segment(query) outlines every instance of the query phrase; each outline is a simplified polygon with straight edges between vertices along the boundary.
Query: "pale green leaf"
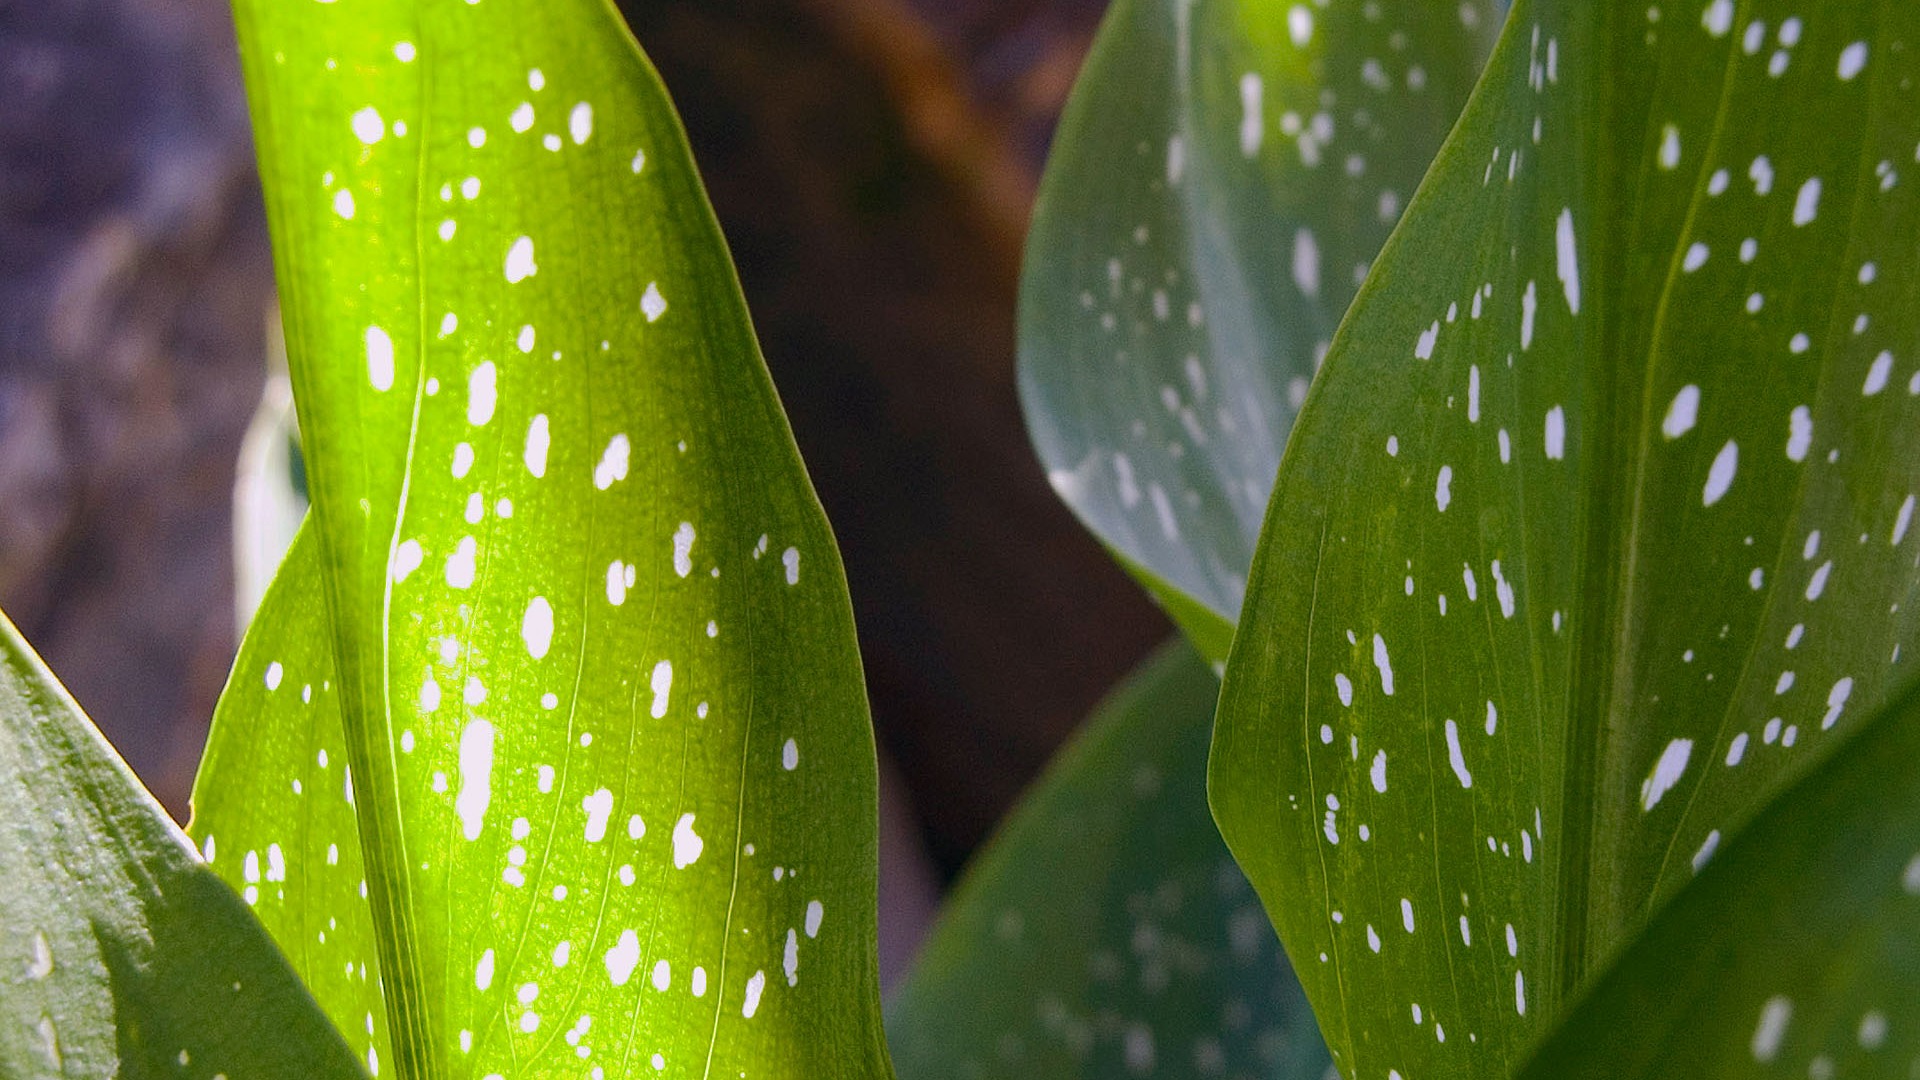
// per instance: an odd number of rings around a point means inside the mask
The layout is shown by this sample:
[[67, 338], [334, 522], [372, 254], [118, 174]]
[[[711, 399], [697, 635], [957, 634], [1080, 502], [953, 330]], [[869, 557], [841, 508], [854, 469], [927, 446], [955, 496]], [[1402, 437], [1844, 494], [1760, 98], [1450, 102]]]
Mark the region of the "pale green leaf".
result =
[[1276, 465], [1311, 376], [1354, 292], [1465, 100], [1498, 21], [1488, 0], [1378, 0], [1372, 3], [1282, 3], [1271, 0], [1118, 0], [1111, 8], [1060, 125], [1030, 234], [1020, 305], [1020, 387], [1030, 432], [1056, 490], [1213, 659], [1226, 654]]
[[359, 1074], [349, 1052], [256, 921], [227, 886], [197, 862], [195, 852], [4, 616], [0, 614], [0, 819], [8, 823], [0, 832], [0, 1075], [25, 1080], [60, 1077], [353, 1077]]
[[1866, 2], [1648, 5], [1542, 0], [1518, 5], [1473, 100], [1339, 332], [1282, 465], [1223, 695], [1212, 768], [1213, 803], [1227, 840], [1269, 905], [1343, 1070], [1366, 1078], [1495, 1075], [1510, 1067], [1587, 976], [1846, 726], [1882, 702], [1915, 636], [1914, 423], [1916, 202], [1911, 182], [1920, 112], [1911, 91], [1920, 8]]
[[1262, 1076], [1285, 1080], [1319, 1080], [1328, 1069], [1327, 1049], [1254, 895], [1222, 844], [1205, 805], [1205, 764], [1218, 681], [1192, 647], [1180, 642], [1161, 650], [1095, 713], [968, 872], [887, 1013], [897, 1068], [909, 1080], [1047, 1078]]
[[1753, 1077], [1906, 1080], [1920, 1074], [1920, 696], [1908, 692], [1868, 724], [1725, 846], [1583, 999], [1522, 1075], [1527, 1080], [1706, 1080]]
[[[731, 265], [665, 92], [610, 6], [597, 0], [241, 2], [237, 5], [314, 509], [312, 563], [291, 562], [286, 615], [265, 610], [232, 685], [267, 697], [249, 719], [293, 748], [320, 747], [232, 819], [250, 849], [279, 828], [286, 880], [324, 890], [270, 924], [308, 929], [339, 894], [319, 849], [359, 841], [373, 953], [337, 960], [382, 994], [369, 1038], [402, 1076], [887, 1076], [875, 966], [875, 766], [848, 600], [837, 554], [759, 356]], [[200, 780], [202, 794], [236, 784], [252, 764], [231, 754]], [[321, 988], [336, 1016], [353, 1017], [365, 988]], [[199, 827], [225, 850], [229, 823], [207, 817]], [[244, 881], [244, 865], [223, 849], [215, 867]], [[330, 944], [363, 953], [367, 933]], [[354, 831], [338, 817], [350, 789]]]

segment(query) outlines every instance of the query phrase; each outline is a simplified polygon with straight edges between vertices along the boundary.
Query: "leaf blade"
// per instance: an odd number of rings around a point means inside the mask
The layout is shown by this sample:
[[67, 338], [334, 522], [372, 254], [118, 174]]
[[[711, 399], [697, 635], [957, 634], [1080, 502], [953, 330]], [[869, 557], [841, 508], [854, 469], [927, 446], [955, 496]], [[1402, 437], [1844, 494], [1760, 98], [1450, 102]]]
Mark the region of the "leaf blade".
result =
[[[1864, 390], [1874, 352], [1915, 333], [1898, 300], [1912, 290], [1911, 255], [1885, 239], [1911, 227], [1913, 204], [1873, 172], [1908, 123], [1896, 94], [1910, 20], [1865, 4], [1827, 5], [1816, 19], [1765, 3], [1706, 19], [1719, 5], [1649, 27], [1644, 7], [1519, 3], [1476, 95], [1340, 332], [1283, 464], [1246, 625], [1229, 668], [1213, 765], [1216, 816], [1257, 887], [1321, 895], [1313, 913], [1269, 909], [1295, 953], [1344, 955], [1340, 974], [1302, 972], [1343, 1065], [1442, 1074], [1511, 1067], [1585, 977], [1693, 875], [1695, 859], [1793, 780], [1832, 727], [1869, 710], [1894, 683], [1914, 580], [1899, 525], [1915, 447], [1899, 426], [1907, 399]], [[1880, 69], [1838, 78], [1837, 56], [1866, 40]], [[1799, 193], [1818, 175], [1825, 190], [1827, 214]], [[1477, 1038], [1440, 1044], [1430, 1021]], [[1353, 843], [1355, 817], [1375, 832], [1370, 850]], [[1404, 1021], [1414, 1003], [1430, 1018], [1426, 1034]], [[1832, 125], [1834, 112], [1867, 117], [1861, 126]], [[1403, 901], [1421, 932], [1406, 940]], [[1370, 775], [1384, 752], [1385, 791]]]
[[[341, 719], [396, 1065], [404, 1077], [571, 1067], [588, 1058], [610, 1067], [887, 1074], [874, 961], [874, 760], [839, 558], [766, 376], [723, 244], [664, 90], [607, 4], [384, 3], [353, 12], [242, 0], [239, 11], [307, 457]], [[302, 686], [318, 675], [262, 654]]]
[[1328, 1069], [1327, 1053], [1296, 981], [1204, 807], [1205, 757], [1218, 681], [1193, 647], [1177, 640], [1151, 657], [1097, 709], [968, 871], [887, 1012], [897, 1067], [910, 1080], [994, 1076], [1096, 1077], [1145, 1072], [1163, 1076], [1260, 1075], [1318, 1080]]
[[1195, 3], [1191, 0], [1123, 0], [1110, 10], [1064, 115], [1035, 210], [1021, 292], [1019, 384], [1031, 438], [1057, 492], [1212, 658], [1224, 659], [1280, 451], [1327, 340], [1462, 104], [1497, 23], [1493, 4], [1404, 2], [1361, 7]]
[[1920, 986], [1920, 801], [1920, 710], [1911, 691], [1904, 693], [1765, 809], [1746, 831], [1732, 839], [1612, 965], [1535, 1055], [1522, 1077], [1707, 1077], [1764, 1074], [1906, 1077], [1919, 1059]]
[[0, 917], [8, 928], [0, 984], [0, 1070], [19, 1077], [156, 1075], [194, 1068], [266, 1075], [361, 1076], [352, 1056], [268, 938], [231, 891], [199, 863], [189, 845], [4, 616], [0, 615], [0, 804], [10, 824], [0, 835]]
[[221, 876], [253, 911], [322, 1008], [362, 1060], [395, 1061], [381, 989], [384, 981], [360, 841], [333, 668], [318, 540], [310, 522], [297, 533], [279, 571], [269, 583], [218, 703], [191, 798], [192, 818], [187, 829], [211, 870]]

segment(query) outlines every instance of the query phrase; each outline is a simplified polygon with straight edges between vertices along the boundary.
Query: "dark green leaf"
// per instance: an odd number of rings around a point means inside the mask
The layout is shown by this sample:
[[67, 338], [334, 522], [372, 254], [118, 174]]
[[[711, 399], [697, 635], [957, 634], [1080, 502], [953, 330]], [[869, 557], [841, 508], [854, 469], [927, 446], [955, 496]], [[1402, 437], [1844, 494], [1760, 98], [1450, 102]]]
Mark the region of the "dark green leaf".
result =
[[1225, 656], [1281, 448], [1332, 332], [1464, 101], [1498, 20], [1487, 0], [1383, 0], [1335, 5], [1238, 0], [1118, 0], [1110, 11], [1064, 117], [1035, 214], [1020, 302], [1020, 388], [1032, 436], [1057, 491], [1215, 660]]
[[1789, 1077], [1909, 1080], [1920, 1073], [1920, 695], [1907, 692], [1726, 845], [1586, 996], [1523, 1074], [1524, 1080], [1713, 1080], [1720, 1077]]
[[1094, 714], [968, 873], [889, 1010], [889, 1030], [900, 1074], [910, 1080], [1009, 1078], [1266, 1076], [1288, 1080], [1316, 1080], [1327, 1071], [1328, 1057], [1309, 1010], [1250, 889], [1219, 838], [1205, 804], [1205, 763], [1218, 681], [1190, 645], [1167, 646]]
[[1343, 1070], [1366, 1077], [1495, 1075], [1512, 1066], [1573, 990], [1845, 726], [1881, 703], [1915, 637], [1914, 418], [1918, 203], [1901, 174], [1915, 165], [1920, 8], [1855, 0], [1799, 8], [1783, 2], [1606, 3], [1520, 2], [1472, 102], [1340, 331], [1283, 463], [1223, 695], [1211, 790], [1224, 834], [1274, 915]]
[[1215, 830], [1206, 805], [1206, 753], [1219, 681], [1187, 643], [1165, 647], [1098, 709], [971, 868], [888, 1012], [899, 1073], [911, 1080], [979, 1080], [993, 1076], [1265, 1076], [1314, 1080], [1327, 1070], [1327, 1049], [1255, 897]]
[[353, 1077], [359, 1074], [351, 1055], [259, 925], [227, 886], [198, 863], [195, 852], [6, 619], [0, 614], [0, 815], [8, 824], [0, 833], [0, 1075], [28, 1080], [57, 1077]]
[[[218, 868], [244, 883], [243, 851], [279, 835], [291, 909], [271, 924], [316, 934], [313, 947], [382, 992], [366, 1039], [388, 1047], [399, 1075], [886, 1076], [876, 988], [874, 759], [846, 590], [836, 552], [752, 337], [741, 293], [665, 91], [610, 7], [598, 0], [241, 1], [237, 6], [313, 500], [313, 555], [291, 562], [232, 683], [240, 703], [222, 713], [299, 770], [256, 787], [242, 754], [216, 755], [200, 789], [261, 791], [230, 818], [202, 820]], [[364, 930], [318, 942], [316, 921], [357, 858], [364, 870], [372, 940]], [[336, 1015], [353, 1016], [366, 989], [322, 989]]]

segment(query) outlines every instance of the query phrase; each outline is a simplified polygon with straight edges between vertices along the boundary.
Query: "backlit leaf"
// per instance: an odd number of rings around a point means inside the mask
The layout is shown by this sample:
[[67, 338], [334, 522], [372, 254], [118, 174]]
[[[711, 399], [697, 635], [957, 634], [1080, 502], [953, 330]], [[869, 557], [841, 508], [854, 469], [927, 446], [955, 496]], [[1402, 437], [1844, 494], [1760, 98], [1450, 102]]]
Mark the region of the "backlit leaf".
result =
[[1020, 312], [1020, 388], [1032, 437], [1057, 491], [1216, 660], [1226, 652], [1277, 462], [1310, 379], [1350, 299], [1465, 100], [1498, 21], [1487, 0], [1385, 0], [1329, 4], [1265, 0], [1117, 0], [1109, 12], [1059, 130], [1030, 233]]
[[1220, 840], [1205, 804], [1205, 763], [1218, 681], [1189, 644], [1167, 646], [1099, 709], [974, 864], [888, 1010], [889, 1031], [899, 1073], [910, 1080], [1054, 1078], [1261, 1076], [1287, 1080], [1319, 1080], [1328, 1069], [1326, 1048], [1253, 893]]
[[1520, 2], [1471, 104], [1340, 330], [1283, 463], [1223, 693], [1211, 791], [1224, 834], [1276, 919], [1343, 1070], [1362, 1077], [1495, 1075], [1512, 1065], [1592, 971], [1846, 726], [1882, 702], [1914, 638], [1916, 425], [1916, 198], [1901, 174], [1914, 166], [1920, 107], [1911, 91], [1920, 8], [1855, 0], [1805, 7], [1776, 2], [1663, 4]]
[[1712, 1080], [1719, 1077], [1791, 1077], [1908, 1080], [1920, 1072], [1920, 699], [1908, 692], [1730, 841], [1584, 998], [1523, 1075], [1526, 1080]]
[[[262, 600], [227, 687], [220, 697], [192, 798], [193, 817], [188, 830], [209, 866], [231, 884], [270, 932], [288, 961], [372, 1073], [394, 1060], [382, 997], [378, 939], [374, 928], [334, 674], [317, 535], [310, 524], [301, 531]], [[418, 752], [418, 735], [404, 743]]]
[[14, 1079], [191, 1076], [350, 1078], [359, 1075], [353, 1057], [243, 903], [195, 858], [195, 852], [4, 616], [0, 616], [0, 819], [8, 823], [0, 832], [0, 1074]]
[[[305, 928], [345, 981], [319, 991], [356, 1037], [387, 1048], [400, 1076], [886, 1076], [874, 953], [875, 776], [871, 736], [840, 562], [758, 353], [728, 256], [663, 88], [610, 7], [596, 0], [395, 0], [296, 4], [243, 0], [237, 5], [314, 509], [311, 557], [298, 554], [233, 677], [237, 693], [264, 699], [222, 718], [270, 732], [276, 763], [299, 762], [230, 819], [199, 823], [219, 848], [279, 842], [288, 885], [321, 889], [269, 924]], [[372, 930], [321, 944], [318, 923], [353, 872], [356, 838]], [[249, 787], [245, 754], [215, 756], [200, 791]], [[215, 867], [244, 883], [245, 864], [222, 850]], [[383, 1010], [364, 1022], [365, 985], [379, 989]]]

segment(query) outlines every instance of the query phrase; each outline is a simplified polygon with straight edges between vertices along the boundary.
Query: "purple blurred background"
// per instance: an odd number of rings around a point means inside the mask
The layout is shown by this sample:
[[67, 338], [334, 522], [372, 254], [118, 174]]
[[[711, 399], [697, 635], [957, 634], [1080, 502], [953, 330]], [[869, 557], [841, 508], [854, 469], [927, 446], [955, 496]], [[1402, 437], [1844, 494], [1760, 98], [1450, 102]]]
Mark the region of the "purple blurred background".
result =
[[[622, 0], [630, 21], [676, 97], [738, 263], [772, 371], [846, 556], [884, 768], [883, 967], [897, 972], [925, 924], [934, 896], [1102, 693], [1168, 631], [1164, 621], [1053, 498], [1027, 444], [1014, 393], [1014, 306], [1020, 243], [1049, 133], [1101, 13], [1099, 0]], [[161, 800], [181, 817], [210, 714], [234, 653], [230, 503], [236, 452], [262, 386], [272, 271], [225, 0], [0, 0], [0, 601]]]

